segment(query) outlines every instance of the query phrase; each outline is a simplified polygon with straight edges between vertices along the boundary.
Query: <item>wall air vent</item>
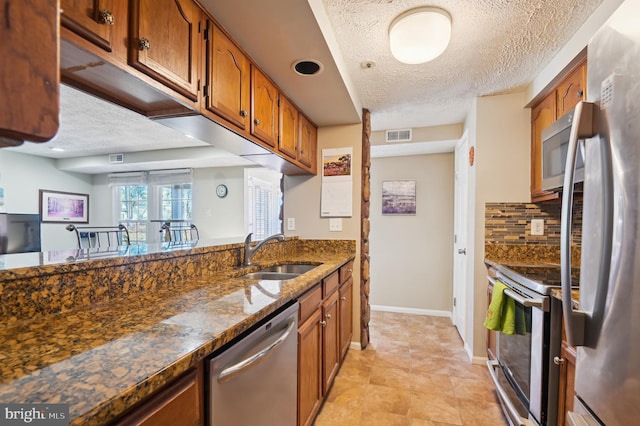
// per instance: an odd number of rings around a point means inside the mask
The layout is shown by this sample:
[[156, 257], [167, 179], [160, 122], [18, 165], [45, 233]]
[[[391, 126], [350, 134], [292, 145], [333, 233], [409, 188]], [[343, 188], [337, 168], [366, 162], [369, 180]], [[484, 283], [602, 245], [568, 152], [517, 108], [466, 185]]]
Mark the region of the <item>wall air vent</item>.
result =
[[410, 142], [412, 139], [412, 129], [404, 129], [400, 130], [386, 130], [386, 143], [406, 142]]
[[124, 155], [123, 153], [120, 153], [116, 154], [109, 154], [109, 163], [112, 164], [123, 164], [124, 162]]

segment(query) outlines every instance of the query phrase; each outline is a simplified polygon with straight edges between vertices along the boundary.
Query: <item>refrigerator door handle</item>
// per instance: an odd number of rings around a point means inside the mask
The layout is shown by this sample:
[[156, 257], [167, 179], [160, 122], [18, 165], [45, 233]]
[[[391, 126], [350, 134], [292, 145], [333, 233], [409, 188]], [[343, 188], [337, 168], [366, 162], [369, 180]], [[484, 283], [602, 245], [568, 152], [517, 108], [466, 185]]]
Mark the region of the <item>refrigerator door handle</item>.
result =
[[566, 160], [563, 190], [561, 221], [561, 278], [563, 314], [568, 342], [574, 346], [584, 346], [584, 338], [587, 312], [573, 310], [571, 286], [571, 235], [575, 168], [579, 143], [579, 139], [590, 138], [596, 134], [594, 117], [595, 104], [586, 102], [579, 102], [576, 106], [571, 129]]

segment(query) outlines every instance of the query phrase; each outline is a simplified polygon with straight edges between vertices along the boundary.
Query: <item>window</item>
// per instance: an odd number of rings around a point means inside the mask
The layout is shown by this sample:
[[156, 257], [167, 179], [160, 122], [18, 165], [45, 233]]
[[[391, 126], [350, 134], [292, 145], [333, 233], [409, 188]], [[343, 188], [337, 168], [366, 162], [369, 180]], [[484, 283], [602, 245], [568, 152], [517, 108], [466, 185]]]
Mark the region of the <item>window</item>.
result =
[[282, 222], [281, 218], [282, 200], [281, 184], [282, 174], [267, 169], [247, 168], [245, 171], [245, 178], [247, 191], [245, 206], [245, 227], [247, 233], [253, 233], [253, 240], [261, 240], [271, 235], [282, 232]]
[[173, 220], [186, 220], [180, 226], [189, 226], [192, 218], [192, 177], [191, 170], [172, 170], [168, 171], [138, 172], [134, 173], [118, 173], [109, 175], [109, 183], [113, 188], [117, 222], [126, 226], [129, 231], [131, 244], [161, 242], [160, 229], [162, 221]]

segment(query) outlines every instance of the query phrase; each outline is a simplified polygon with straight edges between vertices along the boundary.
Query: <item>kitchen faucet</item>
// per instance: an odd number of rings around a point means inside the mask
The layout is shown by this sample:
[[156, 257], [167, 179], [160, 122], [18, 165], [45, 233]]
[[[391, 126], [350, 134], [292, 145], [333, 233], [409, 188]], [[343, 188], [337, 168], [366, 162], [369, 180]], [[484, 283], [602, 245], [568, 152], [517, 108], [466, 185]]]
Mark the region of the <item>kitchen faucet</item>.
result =
[[264, 244], [272, 240], [284, 241], [285, 239], [284, 234], [280, 233], [272, 235], [259, 242], [253, 249], [250, 245], [251, 241], [252, 233], [249, 233], [245, 239], [244, 244], [244, 257], [243, 266], [249, 266], [253, 264], [251, 260], [256, 251], [260, 249]]

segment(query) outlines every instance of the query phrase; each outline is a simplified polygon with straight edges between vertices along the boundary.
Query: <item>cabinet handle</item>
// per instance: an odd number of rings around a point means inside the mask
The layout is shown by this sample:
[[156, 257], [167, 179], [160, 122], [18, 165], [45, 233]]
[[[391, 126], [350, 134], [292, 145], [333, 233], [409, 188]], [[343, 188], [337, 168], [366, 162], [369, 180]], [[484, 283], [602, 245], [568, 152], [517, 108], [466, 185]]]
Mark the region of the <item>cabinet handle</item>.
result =
[[106, 10], [102, 10], [99, 12], [98, 21], [101, 24], [109, 25], [113, 25], [115, 23], [115, 19], [113, 15], [109, 10], [105, 9]]
[[254, 122], [256, 125], [260, 125], [260, 121], [257, 117], [255, 120], [254, 118]]
[[150, 42], [147, 38], [140, 38], [139, 41], [139, 47], [138, 45], [139, 50], [146, 51], [150, 50], [151, 49]]
[[342, 296], [341, 299], [342, 301], [346, 301], [347, 297], [346, 299], [346, 296]]
[[327, 323], [327, 321], [320, 321], [320, 324], [324, 327], [326, 327]]
[[563, 358], [556, 356], [553, 359], [554, 364], [559, 365], [563, 364], [565, 360]]
[[240, 116], [242, 117], [246, 117], [248, 114], [247, 110], [241, 110], [240, 112]]

